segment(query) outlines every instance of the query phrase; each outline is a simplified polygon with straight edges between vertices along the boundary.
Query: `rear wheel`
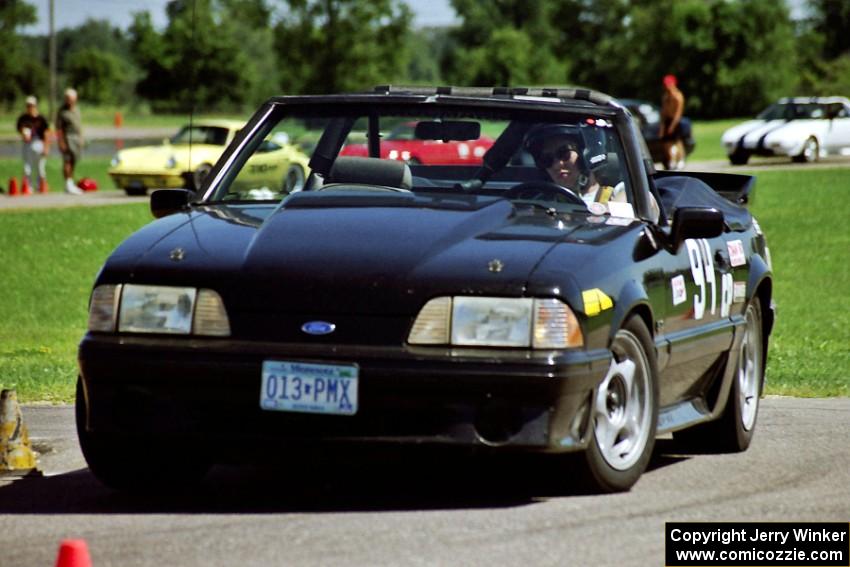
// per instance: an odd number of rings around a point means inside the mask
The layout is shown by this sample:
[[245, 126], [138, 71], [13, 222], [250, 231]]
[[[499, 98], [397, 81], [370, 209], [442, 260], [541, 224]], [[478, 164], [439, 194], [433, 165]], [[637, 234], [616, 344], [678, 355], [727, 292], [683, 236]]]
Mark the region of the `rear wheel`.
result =
[[634, 315], [615, 336], [611, 349], [613, 358], [607, 374], [595, 391], [592, 402], [592, 439], [581, 464], [587, 486], [592, 490], [602, 492], [626, 491], [633, 486], [647, 467], [654, 446], [658, 414], [658, 396], [657, 367], [651, 337], [643, 320]]
[[692, 448], [720, 452], [741, 452], [748, 448], [754, 434], [763, 382], [764, 370], [764, 345], [761, 308], [758, 299], [754, 299], [745, 312], [745, 323], [744, 334], [735, 362], [735, 372], [732, 385], [723, 414], [718, 420], [697, 426], [674, 434], [675, 438], [689, 444]]
[[82, 384], [82, 380], [78, 378], [76, 393], [75, 414], [77, 431], [81, 449], [92, 473], [103, 484], [115, 490], [147, 493], [156, 491], [171, 492], [199, 483], [210, 466], [193, 455], [191, 449], [181, 446], [162, 447], [144, 438], [119, 435], [109, 436], [86, 431], [86, 406]]

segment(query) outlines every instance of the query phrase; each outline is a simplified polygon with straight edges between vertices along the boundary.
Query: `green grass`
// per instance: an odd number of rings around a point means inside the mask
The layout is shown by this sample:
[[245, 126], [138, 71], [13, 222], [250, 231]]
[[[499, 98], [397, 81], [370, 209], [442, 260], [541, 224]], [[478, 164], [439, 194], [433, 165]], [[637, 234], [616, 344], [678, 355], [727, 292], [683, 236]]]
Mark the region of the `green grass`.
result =
[[767, 237], [774, 269], [774, 297], [777, 304], [777, 319], [771, 342], [768, 367], [768, 393], [804, 396], [850, 396], [850, 310], [846, 305], [850, 294], [850, 233], [846, 221], [850, 216], [850, 169], [805, 170], [758, 172], [756, 201], [752, 208]]
[[689, 156], [688, 161], [693, 162], [720, 160], [727, 160], [727, 155], [724, 149], [721, 145], [721, 135], [729, 128], [746, 120], [744, 117], [740, 119], [729, 119], [709, 121], [696, 121], [693, 125], [693, 135], [696, 141], [696, 146], [693, 153]]
[[76, 347], [85, 330], [88, 298], [96, 274], [111, 251], [129, 234], [152, 219], [146, 204], [101, 207], [78, 207], [44, 210], [0, 212], [0, 247], [3, 257], [2, 293], [0, 297], [0, 388], [16, 387], [21, 401], [68, 401], [72, 400], [76, 373]]
[[[751, 206], [767, 236], [775, 273], [774, 298], [779, 309], [769, 352], [767, 393], [804, 396], [850, 396], [850, 312], [845, 303], [850, 294], [850, 233], [845, 224], [850, 215], [850, 169], [801, 169], [759, 173], [755, 203]], [[102, 207], [0, 212], [0, 246], [3, 270], [0, 299], [0, 387], [16, 387], [22, 401], [71, 401], [76, 374], [76, 345], [85, 331], [87, 302], [92, 282], [103, 261], [121, 240], [151, 219], [146, 204]]]
[[[96, 157], [88, 158], [84, 155], [82, 160], [77, 164], [74, 174], [75, 179], [78, 180], [83, 177], [88, 177], [93, 179], [97, 182], [99, 191], [114, 189], [114, 185], [107, 173], [111, 157]], [[8, 193], [10, 177], [15, 177], [20, 191], [23, 172], [23, 159], [7, 158], [0, 158], [0, 179], [4, 192]], [[46, 169], [49, 192], [64, 192], [64, 177], [62, 171], [62, 161], [58, 154], [47, 157]], [[34, 188], [34, 192], [38, 189]]]

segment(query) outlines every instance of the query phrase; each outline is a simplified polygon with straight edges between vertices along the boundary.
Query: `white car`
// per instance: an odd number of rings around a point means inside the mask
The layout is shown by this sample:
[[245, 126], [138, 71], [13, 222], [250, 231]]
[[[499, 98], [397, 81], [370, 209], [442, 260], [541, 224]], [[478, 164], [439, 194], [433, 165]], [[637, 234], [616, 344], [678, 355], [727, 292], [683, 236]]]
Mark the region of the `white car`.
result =
[[734, 126], [723, 134], [722, 143], [733, 165], [746, 164], [751, 155], [770, 156], [788, 156], [798, 162], [811, 162], [828, 155], [850, 155], [850, 100], [843, 97], [808, 97], [804, 98], [783, 98], [759, 114], [756, 119]]

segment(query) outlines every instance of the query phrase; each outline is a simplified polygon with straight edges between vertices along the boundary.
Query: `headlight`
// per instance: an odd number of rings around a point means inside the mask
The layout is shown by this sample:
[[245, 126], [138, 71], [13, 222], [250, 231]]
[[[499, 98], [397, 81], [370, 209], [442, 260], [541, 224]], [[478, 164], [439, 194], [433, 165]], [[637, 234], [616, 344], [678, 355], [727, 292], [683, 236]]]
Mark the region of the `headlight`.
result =
[[419, 313], [408, 338], [409, 344], [447, 344], [462, 346], [556, 348], [578, 347], [583, 345], [583, 337], [576, 317], [567, 305], [556, 299], [469, 297], [438, 297], [429, 301]]
[[175, 157], [171, 156], [166, 162], [165, 167], [168, 169], [172, 169], [176, 167], [177, 165], [177, 161]]
[[451, 343], [455, 345], [470, 346], [490, 346], [523, 347], [530, 346], [531, 315], [533, 299], [529, 298], [515, 298], [455, 297], [453, 301]]
[[120, 153], [116, 153], [111, 160], [110, 164], [112, 167], [116, 167], [120, 165], [121, 164], [121, 160]]
[[116, 328], [120, 332], [181, 334], [191, 334], [211, 336], [230, 336], [229, 322], [223, 302], [219, 294], [213, 290], [184, 287], [155, 286], [127, 284], [123, 285], [100, 285], [93, 291], [90, 308], [89, 327], [90, 331], [114, 332]]
[[189, 334], [191, 330], [193, 308], [197, 292], [195, 288], [186, 288], [129, 284], [124, 286], [119, 316], [118, 331], [126, 332]]

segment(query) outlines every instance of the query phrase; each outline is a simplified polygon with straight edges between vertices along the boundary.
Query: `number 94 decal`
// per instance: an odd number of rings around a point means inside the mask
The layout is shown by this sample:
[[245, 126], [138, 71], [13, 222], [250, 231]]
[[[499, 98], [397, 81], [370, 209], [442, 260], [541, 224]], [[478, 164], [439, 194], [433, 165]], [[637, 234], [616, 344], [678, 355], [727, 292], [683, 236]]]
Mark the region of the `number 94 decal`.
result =
[[[734, 295], [734, 282], [732, 273], [723, 273], [716, 271], [710, 245], [707, 239], [689, 239], [685, 241], [693, 280], [696, 286], [696, 291], [693, 296], [693, 313], [694, 319], [699, 320], [704, 317], [708, 307], [711, 315], [716, 314], [719, 298], [720, 317], [729, 317]], [[687, 300], [683, 275], [673, 279], [673, 304], [677, 305]], [[718, 299], [718, 277], [720, 281], [720, 293]], [[741, 241], [735, 241], [739, 246]]]

